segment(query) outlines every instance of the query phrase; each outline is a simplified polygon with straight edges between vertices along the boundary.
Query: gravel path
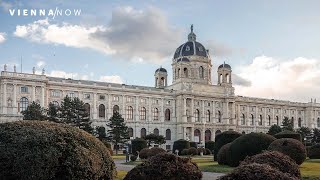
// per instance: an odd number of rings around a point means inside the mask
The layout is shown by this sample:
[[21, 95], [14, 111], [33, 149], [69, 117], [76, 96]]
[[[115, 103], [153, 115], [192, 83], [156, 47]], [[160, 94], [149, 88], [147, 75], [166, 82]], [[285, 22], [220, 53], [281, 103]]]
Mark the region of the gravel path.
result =
[[[133, 167], [134, 169], [134, 165], [127, 165], [121, 164], [125, 162], [125, 160], [114, 160], [115, 164], [116, 164], [117, 170], [130, 171]], [[203, 172], [203, 178], [201, 179], [206, 180], [214, 180], [218, 178], [220, 176], [225, 175], [222, 173], [217, 173], [207, 172]]]

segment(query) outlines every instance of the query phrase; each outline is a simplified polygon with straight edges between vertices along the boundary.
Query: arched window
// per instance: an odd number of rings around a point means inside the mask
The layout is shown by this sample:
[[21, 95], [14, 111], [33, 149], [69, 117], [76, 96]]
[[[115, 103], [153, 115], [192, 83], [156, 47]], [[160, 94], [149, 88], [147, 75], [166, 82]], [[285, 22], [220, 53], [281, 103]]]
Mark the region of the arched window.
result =
[[26, 110], [28, 106], [28, 102], [29, 103], [27, 98], [26, 97], [22, 97], [20, 100], [20, 106], [19, 111], [21, 112]]
[[133, 128], [128, 128], [128, 133], [129, 137], [133, 137]]
[[170, 121], [171, 120], [171, 116], [170, 109], [166, 109], [165, 112], [165, 119], [166, 121]]
[[263, 122], [262, 117], [262, 115], [259, 115], [259, 120], [258, 125], [261, 126], [262, 126]]
[[223, 81], [223, 77], [221, 73], [219, 76], [219, 83], [222, 83]]
[[217, 130], [215, 133], [215, 137], [216, 136], [221, 133], [221, 130]]
[[294, 126], [294, 117], [292, 117], [291, 120], [291, 125]]
[[99, 118], [105, 118], [105, 106], [102, 104], [100, 104], [99, 107]]
[[126, 110], [126, 119], [129, 120], [133, 120], [133, 108], [130, 106], [128, 106]]
[[181, 77], [180, 76], [180, 68], [178, 68], [178, 71], [177, 78]]
[[165, 84], [165, 82], [164, 77], [161, 77], [160, 82], [160, 86], [164, 86]]
[[204, 77], [204, 69], [201, 65], [199, 68], [199, 77], [203, 79]]
[[245, 115], [243, 113], [241, 116], [241, 125], [245, 125]]
[[212, 140], [211, 139], [211, 131], [210, 130], [206, 130], [205, 133], [205, 142]]
[[200, 122], [200, 112], [197, 108], [194, 113], [195, 120], [196, 122]]
[[207, 110], [205, 116], [206, 122], [210, 122], [211, 118], [210, 117], [210, 110]]
[[168, 129], [166, 131], [166, 140], [171, 140], [171, 131], [172, 130]]
[[251, 125], [254, 125], [254, 116], [255, 115], [251, 114]]
[[245, 131], [242, 131], [242, 134], [246, 134]]
[[320, 118], [317, 118], [317, 127], [320, 127]]
[[276, 123], [279, 127], [279, 118], [280, 117], [276, 116]]
[[141, 130], [141, 138], [144, 138], [146, 135], [146, 130], [147, 129], [143, 128]]
[[153, 111], [153, 120], [159, 120], [159, 112], [157, 108], [154, 108]]
[[59, 102], [55, 101], [52, 101], [52, 103], [55, 107], [59, 107]]
[[225, 76], [227, 84], [228, 83], [230, 82], [229, 78], [229, 74], [226, 74]]
[[90, 118], [90, 104], [86, 103], [85, 102], [84, 107], [85, 112]]
[[158, 136], [159, 136], [159, 129], [155, 128], [153, 133]]
[[184, 70], [184, 77], [188, 77], [188, 69], [186, 68], [184, 68], [183, 72]]
[[200, 143], [201, 141], [201, 134], [200, 130], [196, 129], [194, 131], [195, 142]]
[[140, 120], [146, 120], [146, 108], [145, 107], [141, 107], [139, 111]]
[[114, 105], [113, 108], [113, 114], [117, 112], [118, 114], [119, 112], [119, 106], [118, 105]]
[[221, 123], [222, 119], [222, 116], [220, 111], [218, 111], [218, 123]]
[[301, 127], [302, 125], [302, 121], [300, 117], [298, 119], [298, 127]]
[[269, 114], [268, 116], [268, 126], [272, 125], [271, 124], [271, 118]]

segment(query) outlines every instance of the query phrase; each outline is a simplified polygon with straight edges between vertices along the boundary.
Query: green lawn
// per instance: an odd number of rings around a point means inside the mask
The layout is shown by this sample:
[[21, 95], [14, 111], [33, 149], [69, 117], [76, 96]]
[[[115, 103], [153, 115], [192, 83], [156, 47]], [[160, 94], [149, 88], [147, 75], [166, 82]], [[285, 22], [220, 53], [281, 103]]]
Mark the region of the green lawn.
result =
[[115, 159], [125, 159], [125, 155], [121, 154], [117, 155], [113, 155], [112, 158]]
[[127, 173], [126, 171], [117, 171], [117, 178], [116, 176], [115, 180], [120, 180], [124, 179], [124, 178]]

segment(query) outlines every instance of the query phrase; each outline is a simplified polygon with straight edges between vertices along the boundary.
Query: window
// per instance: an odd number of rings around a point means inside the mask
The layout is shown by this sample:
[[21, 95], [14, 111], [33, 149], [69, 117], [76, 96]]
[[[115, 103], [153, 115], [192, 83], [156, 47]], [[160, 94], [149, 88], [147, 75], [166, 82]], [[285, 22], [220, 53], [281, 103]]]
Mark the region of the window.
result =
[[209, 106], [212, 104], [209, 102], [208, 105]]
[[126, 110], [126, 119], [128, 120], [132, 120], [133, 118], [133, 108], [130, 106], [128, 106]]
[[22, 93], [28, 93], [28, 87], [24, 86], [23, 87], [22, 86], [20, 90], [21, 92]]
[[206, 130], [205, 133], [205, 142], [212, 140], [211, 139], [211, 131], [210, 130]]
[[200, 122], [200, 112], [197, 108], [194, 112], [195, 121], [198, 122]]
[[241, 116], [241, 125], [245, 125], [246, 124], [245, 121], [245, 115], [243, 113]]
[[146, 99], [143, 98], [141, 99], [140, 100], [141, 103], [146, 103]]
[[21, 112], [27, 109], [28, 105], [28, 103], [29, 103], [27, 98], [26, 97], [22, 97], [20, 100], [20, 106], [19, 111]]
[[262, 120], [262, 115], [259, 115], [259, 120], [258, 125], [262, 126], [263, 121]]
[[204, 69], [201, 65], [199, 68], [199, 76], [200, 78], [204, 78]]
[[188, 69], [186, 68], [184, 68], [184, 77], [188, 77]]
[[210, 122], [211, 118], [210, 117], [210, 110], [207, 110], [205, 116], [206, 122]]
[[166, 103], [167, 105], [171, 105], [171, 101], [167, 101]]
[[276, 118], [276, 123], [279, 127], [280, 124], [279, 121], [279, 117], [277, 115]]
[[131, 97], [127, 97], [127, 102], [133, 102], [133, 98]]
[[159, 120], [159, 112], [157, 108], [154, 108], [153, 111], [153, 120]]
[[159, 129], [155, 128], [153, 132], [155, 135], [159, 136]]
[[143, 128], [141, 130], [141, 138], [144, 138], [146, 135], [146, 130], [147, 129]]
[[86, 103], [85, 102], [84, 107], [85, 112], [90, 118], [90, 104]]
[[223, 81], [223, 77], [221, 73], [219, 76], [219, 83], [222, 83]]
[[154, 99], [153, 102], [153, 104], [159, 104], [159, 100], [158, 99]]
[[317, 127], [320, 127], [320, 118], [317, 118]]
[[198, 47], [199, 51], [203, 51], [203, 48], [200, 46]]
[[221, 113], [222, 112], [218, 111], [218, 123], [221, 123], [222, 118]]
[[196, 129], [194, 131], [194, 139], [195, 137], [194, 141], [198, 143], [202, 142], [201, 141], [201, 134], [200, 130]]
[[105, 106], [102, 104], [100, 104], [99, 107], [99, 117], [101, 118], [105, 118]]
[[230, 79], [228, 78], [230, 78], [229, 75], [230, 74], [226, 74], [225, 76], [227, 84], [228, 83], [230, 83]]
[[190, 46], [186, 46], [186, 51], [190, 51]]
[[141, 107], [139, 111], [140, 120], [146, 120], [146, 111], [145, 107]]
[[84, 99], [90, 99], [90, 94], [84, 94]]
[[105, 96], [103, 95], [99, 95], [99, 99], [101, 100], [105, 100]]
[[75, 96], [76, 95], [72, 92], [70, 92], [68, 96], [71, 98], [74, 98]]
[[113, 96], [113, 101], [114, 101], [118, 102], [119, 100], [119, 96]]
[[133, 137], [133, 128], [128, 128], [128, 133], [129, 137]]
[[166, 140], [171, 140], [171, 131], [172, 130], [168, 129], [166, 131]]
[[255, 115], [251, 114], [251, 125], [254, 125], [254, 116]]
[[113, 108], [113, 114], [118, 113], [119, 113], [119, 106], [118, 105], [114, 105]]
[[301, 118], [298, 118], [298, 127], [301, 127], [302, 126], [302, 122]]
[[60, 91], [52, 90], [51, 92], [51, 96], [54, 97], [60, 97]]
[[165, 112], [165, 119], [166, 121], [170, 121], [171, 119], [171, 114], [170, 109], [166, 109]]
[[269, 114], [268, 116], [268, 126], [272, 125], [271, 124], [271, 118]]

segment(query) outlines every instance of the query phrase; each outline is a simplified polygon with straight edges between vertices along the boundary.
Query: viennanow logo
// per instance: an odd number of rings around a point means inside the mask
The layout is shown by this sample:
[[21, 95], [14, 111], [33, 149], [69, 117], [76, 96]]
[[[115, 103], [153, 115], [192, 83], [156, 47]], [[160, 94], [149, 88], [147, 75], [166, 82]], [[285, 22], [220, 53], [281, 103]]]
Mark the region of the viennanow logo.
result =
[[52, 19], [59, 16], [80, 16], [81, 14], [81, 9], [61, 9], [57, 7], [54, 9], [9, 9], [9, 14], [12, 16], [39, 16], [52, 17]]

